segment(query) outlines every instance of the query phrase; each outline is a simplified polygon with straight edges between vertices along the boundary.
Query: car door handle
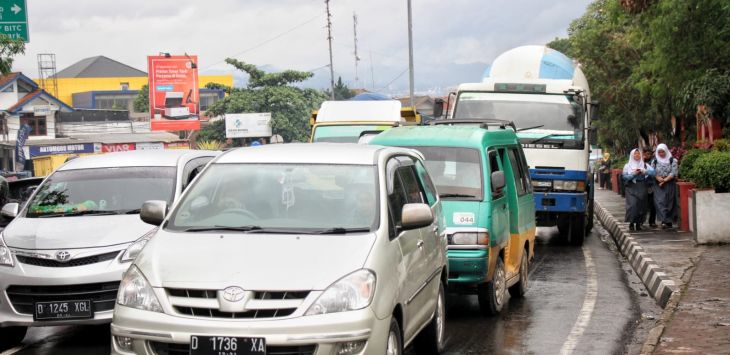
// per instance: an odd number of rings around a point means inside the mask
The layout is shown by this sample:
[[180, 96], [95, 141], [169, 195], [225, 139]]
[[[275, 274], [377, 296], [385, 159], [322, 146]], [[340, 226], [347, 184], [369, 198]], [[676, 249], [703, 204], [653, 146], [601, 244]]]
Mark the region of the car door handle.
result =
[[416, 245], [418, 245], [416, 246], [420, 249], [422, 249], [424, 245], [424, 241], [422, 240], [418, 240]]

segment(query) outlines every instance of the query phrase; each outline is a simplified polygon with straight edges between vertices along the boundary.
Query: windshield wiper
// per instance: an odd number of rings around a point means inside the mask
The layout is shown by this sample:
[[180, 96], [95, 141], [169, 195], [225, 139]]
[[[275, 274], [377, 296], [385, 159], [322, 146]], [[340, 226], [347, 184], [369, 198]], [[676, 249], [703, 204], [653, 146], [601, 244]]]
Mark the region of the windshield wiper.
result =
[[439, 194], [440, 197], [445, 198], [475, 198], [478, 196], [468, 194], [454, 193], [442, 193], [444, 194]]
[[229, 231], [246, 232], [257, 231], [262, 230], [262, 227], [253, 225], [237, 226], [230, 226], [214, 225], [216, 226], [195, 227], [191, 227], [184, 230], [184, 232], [192, 232], [215, 231]]
[[521, 128], [517, 129], [517, 132], [528, 130], [540, 128], [544, 127], [544, 123], [543, 125], [537, 125], [537, 126]]
[[83, 211], [76, 211], [60, 213], [44, 214], [36, 215], [36, 217], [41, 218], [61, 217], [76, 216], [88, 216], [93, 215], [97, 216], [106, 215], [115, 215], [119, 213], [116, 211], [91, 210], [85, 210]]
[[142, 211], [141, 210], [139, 207], [138, 209], [134, 209], [122, 211], [119, 211], [120, 214], [138, 214]]
[[340, 234], [357, 233], [370, 232], [371, 228], [354, 228], [334, 227], [336, 228], [325, 229], [318, 231], [312, 232], [312, 234]]
[[555, 136], [567, 136], [570, 134], [552, 133], [533, 140], [528, 143], [530, 144], [534, 144], [539, 142], [545, 139]]

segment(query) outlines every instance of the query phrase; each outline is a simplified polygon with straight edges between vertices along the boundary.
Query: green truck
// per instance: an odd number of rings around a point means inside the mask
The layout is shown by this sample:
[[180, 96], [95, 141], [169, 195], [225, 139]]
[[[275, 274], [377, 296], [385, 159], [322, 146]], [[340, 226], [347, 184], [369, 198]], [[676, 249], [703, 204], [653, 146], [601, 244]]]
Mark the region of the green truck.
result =
[[409, 126], [392, 128], [374, 137], [370, 144], [405, 147], [417, 150], [425, 157], [425, 166], [439, 193], [447, 226], [449, 271], [448, 286], [450, 291], [465, 294], [477, 294], [482, 314], [491, 315], [500, 312], [503, 306], [507, 289], [512, 297], [523, 297], [528, 285], [529, 263], [533, 260], [536, 229], [534, 200], [528, 167], [514, 127], [510, 122], [494, 120], [467, 121], [461, 120], [434, 121], [430, 126]]

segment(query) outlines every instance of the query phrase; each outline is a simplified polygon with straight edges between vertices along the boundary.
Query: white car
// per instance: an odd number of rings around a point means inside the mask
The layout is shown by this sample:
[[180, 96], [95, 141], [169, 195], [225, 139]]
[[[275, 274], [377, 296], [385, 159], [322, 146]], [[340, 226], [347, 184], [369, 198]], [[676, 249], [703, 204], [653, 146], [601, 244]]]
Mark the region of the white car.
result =
[[17, 202], [3, 206], [2, 215], [15, 219], [0, 233], [0, 348], [10, 346], [23, 340], [28, 326], [110, 323], [118, 287], [123, 274], [154, 231], [154, 227], [140, 221], [138, 214], [143, 202], [151, 198], [158, 199], [171, 203], [180, 195], [186, 186], [219, 152], [182, 150], [113, 153], [77, 158], [66, 163], [45, 179], [22, 209]]
[[443, 349], [445, 316], [444, 293], [447, 278], [446, 247], [440, 201], [417, 152], [408, 149], [365, 145], [320, 143], [276, 145], [238, 149], [224, 153], [210, 164], [166, 217], [166, 202], [150, 201], [142, 208], [141, 219], [161, 227], [123, 277], [112, 322], [113, 354], [331, 355], [365, 354], [369, 355], [402, 354], [404, 346], [414, 342], [419, 353], [438, 353]]

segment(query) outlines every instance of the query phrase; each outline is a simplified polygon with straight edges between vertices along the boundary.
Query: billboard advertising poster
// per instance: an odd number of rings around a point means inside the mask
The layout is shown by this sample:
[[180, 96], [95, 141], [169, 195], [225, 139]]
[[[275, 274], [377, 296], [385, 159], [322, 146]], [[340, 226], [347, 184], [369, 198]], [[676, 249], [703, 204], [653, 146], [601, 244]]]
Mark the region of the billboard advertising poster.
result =
[[200, 129], [199, 112], [199, 88], [197, 64], [197, 56], [175, 56], [164, 55], [160, 56], [148, 56], [149, 96], [149, 103], [151, 119], [151, 130], [155, 131], [194, 130]]
[[226, 138], [250, 138], [271, 137], [272, 133], [271, 124], [271, 113], [242, 113], [238, 114], [225, 114]]

